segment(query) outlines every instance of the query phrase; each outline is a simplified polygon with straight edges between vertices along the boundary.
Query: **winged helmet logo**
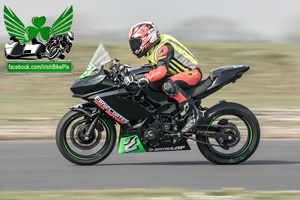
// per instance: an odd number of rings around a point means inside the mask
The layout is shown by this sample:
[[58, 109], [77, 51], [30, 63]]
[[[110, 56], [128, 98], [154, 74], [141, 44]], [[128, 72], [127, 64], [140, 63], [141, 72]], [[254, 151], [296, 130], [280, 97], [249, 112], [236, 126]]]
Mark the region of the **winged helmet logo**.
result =
[[44, 26], [46, 22], [46, 16], [37, 17], [33, 17], [31, 21], [33, 26], [26, 27], [22, 22], [11, 9], [4, 6], [4, 19], [7, 31], [10, 36], [15, 36], [19, 40], [21, 44], [29, 42], [34, 38], [38, 39], [40, 42], [44, 41], [48, 41], [51, 35], [66, 35], [68, 31], [70, 31], [72, 23], [73, 15], [73, 6], [66, 9], [52, 25], [51, 27], [47, 26]]

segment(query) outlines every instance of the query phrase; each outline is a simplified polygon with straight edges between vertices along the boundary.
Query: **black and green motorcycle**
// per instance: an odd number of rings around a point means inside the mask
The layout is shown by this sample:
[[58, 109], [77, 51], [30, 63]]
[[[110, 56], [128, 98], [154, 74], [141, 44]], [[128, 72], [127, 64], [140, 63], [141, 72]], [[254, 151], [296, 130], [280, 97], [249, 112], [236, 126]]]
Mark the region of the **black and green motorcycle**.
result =
[[[111, 153], [118, 139], [120, 153], [156, 152], [190, 150], [188, 140], [196, 141], [201, 154], [210, 161], [217, 164], [236, 164], [246, 161], [257, 149], [260, 139], [260, 127], [255, 115], [245, 106], [223, 100], [218, 102], [210, 108], [202, 108], [201, 100], [230, 83], [234, 82], [242, 76], [250, 67], [246, 65], [227, 66], [218, 68], [212, 71], [207, 79], [201, 81], [198, 85], [186, 90], [186, 93], [190, 95], [202, 114], [201, 121], [193, 132], [191, 137], [187, 137], [180, 134], [180, 130], [184, 127], [187, 119], [186, 113], [178, 107], [177, 103], [163, 92], [161, 88], [161, 82], [154, 82], [144, 87], [134, 84], [127, 86], [124, 82], [124, 77], [131, 75], [135, 76], [153, 70], [151, 63], [132, 68], [116, 59], [112, 60], [102, 44], [100, 44], [87, 69], [71, 87], [74, 97], [83, 99], [87, 102], [71, 107], [69, 112], [65, 114], [58, 124], [56, 135], [57, 146], [63, 156], [73, 163], [81, 165], [91, 165], [101, 162]], [[116, 127], [121, 130], [117, 135]]]

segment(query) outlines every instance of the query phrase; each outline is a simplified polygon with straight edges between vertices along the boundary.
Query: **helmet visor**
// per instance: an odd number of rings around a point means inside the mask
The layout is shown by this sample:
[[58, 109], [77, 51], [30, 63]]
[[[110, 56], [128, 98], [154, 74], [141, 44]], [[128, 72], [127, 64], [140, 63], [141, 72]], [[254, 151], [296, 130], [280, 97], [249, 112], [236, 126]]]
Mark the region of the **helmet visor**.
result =
[[140, 38], [131, 38], [129, 41], [130, 46], [133, 53], [134, 54], [139, 57], [140, 52], [139, 52], [141, 44], [141, 42], [142, 42]]

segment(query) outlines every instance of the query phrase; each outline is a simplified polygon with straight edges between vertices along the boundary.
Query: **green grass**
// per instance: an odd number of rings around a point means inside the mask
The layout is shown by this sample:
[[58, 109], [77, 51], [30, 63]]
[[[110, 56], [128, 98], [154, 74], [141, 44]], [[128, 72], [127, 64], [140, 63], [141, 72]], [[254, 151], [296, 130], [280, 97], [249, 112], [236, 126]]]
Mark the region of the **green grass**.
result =
[[[251, 65], [251, 69], [235, 84], [228, 85], [216, 93], [204, 99], [203, 105], [208, 107], [220, 100], [224, 99], [231, 101], [238, 102], [252, 108], [282, 108], [293, 109], [300, 108], [300, 50], [299, 46], [282, 44], [230, 43], [185, 43], [198, 59], [205, 78], [208, 76], [210, 71], [220, 66], [243, 64]], [[97, 43], [74, 43], [71, 53], [66, 55], [66, 59], [74, 60], [74, 74], [65, 75], [43, 74], [4, 74], [4, 62], [0, 62], [0, 65], [3, 71], [0, 75], [0, 104], [1, 110], [0, 121], [0, 125], [16, 125], [29, 123], [24, 119], [41, 118], [45, 118], [49, 119], [42, 122], [46, 125], [56, 125], [60, 117], [66, 112], [70, 106], [82, 102], [82, 99], [75, 99], [71, 97], [72, 93], [69, 89], [71, 85], [80, 75], [86, 68], [98, 45]], [[147, 62], [146, 58], [137, 59], [133, 56], [127, 43], [107, 43], [105, 45], [112, 58], [117, 58], [126, 63], [136, 66]], [[5, 60], [3, 53], [2, 60]]]
[[146, 200], [173, 199], [177, 200], [208, 199], [236, 199], [240, 200], [247, 199], [258, 199], [256, 200], [267, 199], [283, 200], [300, 199], [300, 192], [273, 192], [255, 191], [233, 190], [211, 191], [198, 191], [175, 189], [162, 189], [158, 190], [150, 189], [152, 190], [138, 189], [126, 189], [124, 190], [109, 190], [87, 191], [43, 191], [13, 192], [0, 192], [0, 200], [20, 200], [18, 199], [27, 200], [54, 200], [58, 199], [69, 200], [84, 200], [107, 199]]

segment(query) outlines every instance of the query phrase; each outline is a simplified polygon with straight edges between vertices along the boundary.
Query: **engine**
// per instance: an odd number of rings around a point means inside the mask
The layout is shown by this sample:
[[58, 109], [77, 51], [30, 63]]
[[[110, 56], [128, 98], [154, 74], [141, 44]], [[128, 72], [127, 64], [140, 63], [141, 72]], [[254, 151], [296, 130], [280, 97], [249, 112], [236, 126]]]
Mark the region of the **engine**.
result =
[[173, 139], [178, 139], [178, 135], [176, 121], [170, 117], [161, 116], [157, 116], [155, 121], [149, 124], [147, 128], [144, 130], [143, 135], [143, 141], [149, 146], [153, 147], [157, 146], [162, 142], [172, 142], [175, 140]]
[[148, 144], [150, 146], [157, 146], [159, 145], [161, 140], [160, 137], [159, 129], [151, 127], [148, 128], [144, 131], [143, 138], [147, 145]]

